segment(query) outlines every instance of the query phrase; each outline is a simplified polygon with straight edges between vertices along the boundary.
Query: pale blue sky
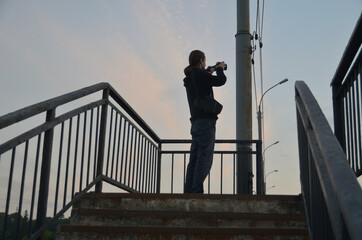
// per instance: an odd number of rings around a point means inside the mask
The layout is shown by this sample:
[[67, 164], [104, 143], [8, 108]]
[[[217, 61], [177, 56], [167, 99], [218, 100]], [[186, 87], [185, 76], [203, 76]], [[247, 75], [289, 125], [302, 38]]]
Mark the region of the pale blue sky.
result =
[[[235, 139], [235, 57], [236, 1], [147, 0], [93, 1], [12, 1], [1, 0], [0, 5], [0, 115], [99, 82], [109, 82], [144, 119], [161, 138], [189, 138], [189, 115], [183, 83], [183, 69], [186, 65], [189, 52], [194, 49], [204, 50], [208, 64], [212, 65], [217, 61], [224, 60], [228, 65], [226, 86], [215, 90], [215, 96], [225, 106], [217, 125], [217, 139]], [[279, 140], [281, 142], [266, 151], [266, 173], [278, 168], [279, 172], [268, 177], [268, 186], [276, 185], [269, 193], [300, 194], [294, 95], [294, 83], [297, 79], [306, 81], [320, 104], [328, 120], [332, 123], [332, 105], [330, 83], [340, 59], [362, 9], [362, 0], [321, 0], [315, 1], [275, 0], [265, 2], [263, 44], [264, 90], [286, 77], [291, 81], [274, 89], [265, 96], [265, 146]], [[251, 32], [255, 30], [256, 1], [251, 0]], [[256, 139], [256, 108], [252, 119], [254, 123], [253, 134]], [[257, 84], [260, 88], [258, 77]]]

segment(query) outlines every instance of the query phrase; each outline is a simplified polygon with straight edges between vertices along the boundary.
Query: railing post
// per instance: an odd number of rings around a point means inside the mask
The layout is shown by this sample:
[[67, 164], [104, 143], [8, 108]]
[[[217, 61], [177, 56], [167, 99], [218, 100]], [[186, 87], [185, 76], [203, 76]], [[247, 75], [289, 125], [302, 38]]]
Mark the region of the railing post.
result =
[[161, 141], [158, 145], [158, 157], [157, 162], [158, 160], [157, 165], [157, 186], [156, 193], [160, 193], [161, 177], [161, 166], [162, 150], [162, 144]]
[[[49, 186], [50, 168], [51, 164], [52, 148], [53, 144], [54, 128], [52, 128], [44, 132], [46, 133], [44, 135], [43, 153], [41, 171], [38, 204], [37, 211], [36, 230], [39, 230], [45, 223], [46, 216], [47, 210], [48, 198]], [[52, 121], [55, 117], [55, 108], [47, 111], [46, 118], [46, 122]]]
[[257, 177], [256, 179], [257, 191], [257, 195], [263, 195], [265, 194], [265, 190], [264, 171], [264, 165], [262, 155], [262, 144], [261, 140], [258, 140], [256, 144], [256, 173]]
[[340, 92], [341, 84], [339, 83], [335, 85], [332, 85], [333, 102], [334, 124], [334, 131], [335, 135], [339, 142], [344, 152], [346, 152], [345, 128], [344, 113], [344, 109], [343, 92]]
[[[100, 129], [99, 138], [98, 152], [97, 163], [97, 170], [96, 177], [101, 176], [103, 172], [104, 151], [105, 145], [106, 127], [107, 123], [108, 103], [108, 102], [102, 106], [101, 115]], [[109, 88], [107, 88], [103, 90], [103, 99], [108, 101], [109, 97], [109, 92], [110, 92]], [[96, 184], [95, 191], [95, 192], [99, 192], [98, 193], [102, 191], [102, 181], [100, 181]]]

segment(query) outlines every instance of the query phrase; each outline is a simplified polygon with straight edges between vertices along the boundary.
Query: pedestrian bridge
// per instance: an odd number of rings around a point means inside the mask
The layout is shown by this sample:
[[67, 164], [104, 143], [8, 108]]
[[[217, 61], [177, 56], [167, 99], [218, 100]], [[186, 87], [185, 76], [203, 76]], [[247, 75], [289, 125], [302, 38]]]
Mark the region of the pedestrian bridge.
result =
[[[176, 173], [182, 173], [184, 178], [189, 151], [182, 147], [190, 145], [191, 141], [183, 139], [161, 139], [118, 93], [109, 83], [100, 83], [76, 91], [35, 104], [0, 117], [0, 130], [10, 137], [0, 145], [1, 184], [8, 189], [0, 197], [0, 229], [1, 239], [38, 239], [58, 219], [93, 192], [101, 195], [104, 189], [103, 183], [107, 183], [117, 188], [119, 192], [136, 193], [142, 200], [142, 194], [150, 198], [149, 194], [172, 194], [183, 186], [183, 181], [175, 181]], [[334, 132], [331, 128], [308, 86], [302, 81], [295, 82], [295, 95], [299, 152], [302, 208], [306, 215], [307, 236], [313, 239], [362, 239], [362, 190], [356, 179], [362, 174], [362, 140], [361, 120], [362, 116], [361, 49], [362, 23], [360, 17], [331, 83], [333, 95], [334, 117]], [[221, 172], [217, 179], [220, 183], [219, 197], [243, 200], [236, 192], [238, 182], [236, 168], [238, 154], [250, 154], [257, 165], [256, 172], [251, 174], [256, 176], [256, 195], [249, 195], [250, 199], [263, 197], [263, 179], [261, 179], [261, 142], [257, 140], [218, 139], [215, 144], [227, 144], [231, 150], [215, 151], [215, 159], [221, 160], [213, 163], [220, 166]], [[227, 160], [233, 170], [230, 176], [223, 176], [223, 167]], [[252, 149], [247, 152], [239, 152], [237, 146], [244, 144], [251, 145]], [[221, 227], [217, 227], [214, 233], [222, 238], [223, 231], [228, 237], [233, 237]], [[23, 121], [31, 121], [34, 127], [27, 129], [19, 127]], [[175, 165], [176, 158], [183, 160], [183, 169]], [[27, 209], [27, 221], [23, 223], [21, 213]], [[268, 234], [288, 231], [280, 230], [265, 230]], [[235, 234], [240, 234], [253, 232], [248, 230], [239, 231], [235, 230]], [[216, 176], [209, 176], [207, 189], [210, 191], [211, 178]], [[21, 232], [25, 225], [27, 232]], [[183, 217], [187, 214], [176, 213]], [[11, 134], [20, 130], [20, 134]], [[303, 231], [302, 238], [306, 237]]]

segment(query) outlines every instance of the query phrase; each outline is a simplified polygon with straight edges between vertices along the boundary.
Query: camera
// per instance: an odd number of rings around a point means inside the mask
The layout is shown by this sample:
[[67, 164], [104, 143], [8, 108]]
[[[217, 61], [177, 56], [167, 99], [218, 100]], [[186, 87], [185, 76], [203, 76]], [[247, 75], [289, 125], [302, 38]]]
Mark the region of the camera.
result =
[[[209, 73], [213, 73], [215, 71], [217, 67], [221, 62], [217, 62], [214, 66], [210, 67], [209, 67], [205, 70], [209, 72]], [[223, 70], [227, 70], [227, 64], [225, 64], [225, 69]]]

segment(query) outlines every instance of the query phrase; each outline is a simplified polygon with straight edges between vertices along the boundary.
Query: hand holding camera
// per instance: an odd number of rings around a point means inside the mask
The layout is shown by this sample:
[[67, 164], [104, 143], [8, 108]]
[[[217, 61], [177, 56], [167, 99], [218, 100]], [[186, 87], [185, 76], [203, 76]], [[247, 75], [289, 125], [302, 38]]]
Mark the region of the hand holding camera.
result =
[[219, 67], [223, 68], [223, 70], [227, 70], [227, 64], [222, 61], [223, 62], [218, 62], [213, 66], [210, 67], [210, 66], [205, 70], [208, 71], [210, 73], [212, 73]]

